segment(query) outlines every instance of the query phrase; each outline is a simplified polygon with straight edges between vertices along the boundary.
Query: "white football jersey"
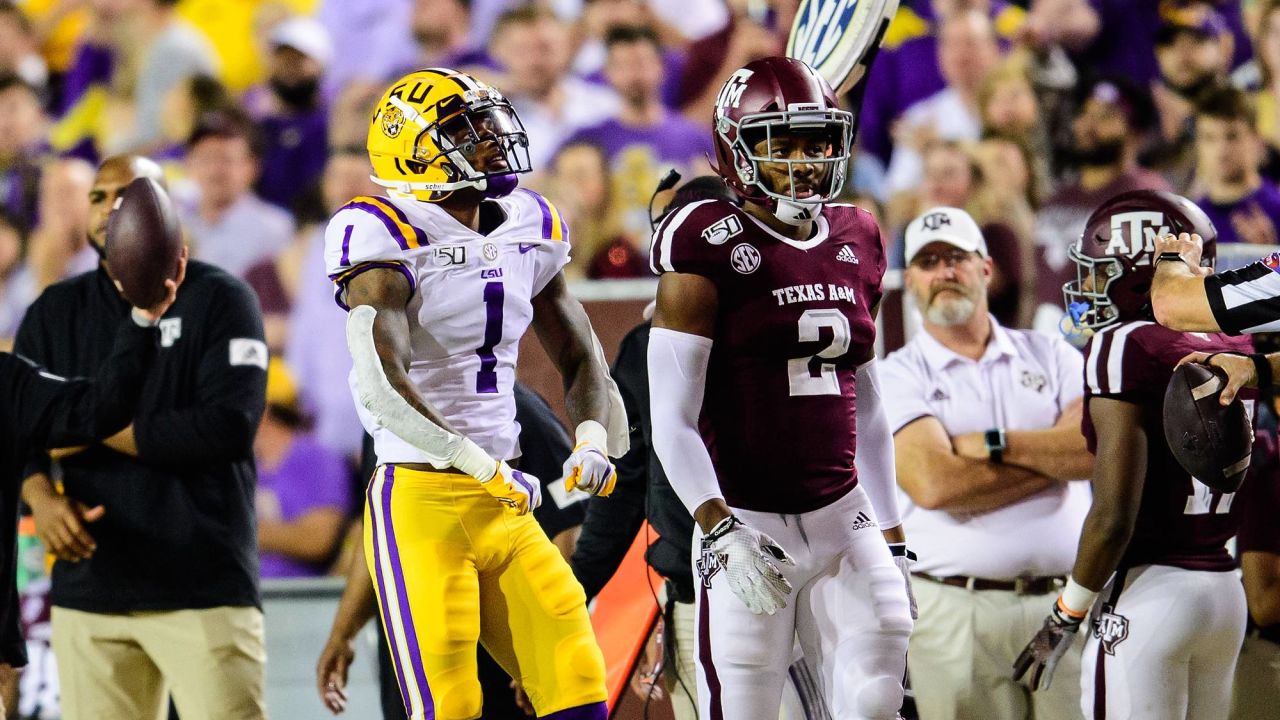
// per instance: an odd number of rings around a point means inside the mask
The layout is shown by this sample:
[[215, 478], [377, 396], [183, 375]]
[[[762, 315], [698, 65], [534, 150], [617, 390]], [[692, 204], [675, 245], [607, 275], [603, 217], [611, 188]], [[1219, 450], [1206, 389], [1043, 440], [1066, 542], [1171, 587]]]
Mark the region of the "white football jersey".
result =
[[[496, 201], [507, 217], [489, 236], [471, 231], [435, 205], [414, 200], [364, 196], [353, 199], [333, 216], [326, 229], [325, 258], [327, 271], [337, 287], [336, 301], [345, 308], [346, 283], [363, 271], [374, 268], [392, 268], [401, 271], [414, 289], [407, 308], [411, 335], [410, 379], [422, 396], [456, 428], [497, 459], [510, 460], [520, 455], [513, 390], [519, 342], [533, 318], [532, 300], [569, 260], [568, 229], [555, 207], [536, 192], [522, 189]], [[358, 400], [354, 371], [349, 379], [362, 424], [374, 438], [379, 463], [427, 462], [426, 455], [376, 423]]]

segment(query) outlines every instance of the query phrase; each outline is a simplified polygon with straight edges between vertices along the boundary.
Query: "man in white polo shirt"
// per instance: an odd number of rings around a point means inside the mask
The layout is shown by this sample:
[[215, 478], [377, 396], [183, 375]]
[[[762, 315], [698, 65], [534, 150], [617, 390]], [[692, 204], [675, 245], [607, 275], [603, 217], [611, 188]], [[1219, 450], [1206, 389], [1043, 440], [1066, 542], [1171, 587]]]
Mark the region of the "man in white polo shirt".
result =
[[920, 616], [910, 641], [909, 668], [922, 720], [977, 718], [984, 720], [1080, 719], [1079, 651], [1067, 654], [1050, 690], [1034, 694], [1012, 679], [1012, 665], [1030, 633], [1036, 633], [1074, 559], [1079, 531], [1091, 503], [1086, 478], [1093, 462], [1080, 431], [1083, 368], [1081, 355], [1060, 338], [1002, 328], [988, 312], [987, 289], [993, 266], [977, 223], [963, 210], [937, 206], [909, 223], [905, 243], [905, 286], [923, 315], [923, 330], [883, 364], [886, 411], [895, 439], [898, 480], [906, 495], [902, 520], [917, 554], [915, 591]]

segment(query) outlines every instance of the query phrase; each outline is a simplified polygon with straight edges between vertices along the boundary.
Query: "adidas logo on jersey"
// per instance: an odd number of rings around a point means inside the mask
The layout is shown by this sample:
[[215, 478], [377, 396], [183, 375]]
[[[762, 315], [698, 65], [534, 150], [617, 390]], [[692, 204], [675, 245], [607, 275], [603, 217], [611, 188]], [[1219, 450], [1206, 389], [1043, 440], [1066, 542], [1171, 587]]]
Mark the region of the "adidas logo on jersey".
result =
[[837, 260], [853, 264], [859, 264], [859, 259], [849, 246], [846, 245], [841, 247], [837, 255]]
[[851, 529], [854, 530], [859, 530], [876, 527], [876, 522], [869, 517], [865, 512], [859, 511], [855, 519]]

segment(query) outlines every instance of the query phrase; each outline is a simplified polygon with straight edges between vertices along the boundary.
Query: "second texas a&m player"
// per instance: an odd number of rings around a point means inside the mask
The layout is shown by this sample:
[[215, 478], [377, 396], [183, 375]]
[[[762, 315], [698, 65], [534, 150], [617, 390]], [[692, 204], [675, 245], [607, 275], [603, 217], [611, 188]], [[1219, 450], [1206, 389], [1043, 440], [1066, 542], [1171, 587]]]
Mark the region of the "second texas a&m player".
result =
[[1216, 492], [1186, 472], [1173, 457], [1163, 432], [1163, 397], [1175, 366], [1192, 352], [1250, 352], [1250, 340], [1218, 334], [1180, 333], [1153, 322], [1150, 291], [1154, 271], [1156, 235], [1196, 233], [1204, 240], [1203, 260], [1211, 266], [1215, 257], [1216, 230], [1203, 212], [1187, 199], [1162, 191], [1131, 191], [1112, 198], [1094, 212], [1070, 255], [1078, 269], [1078, 279], [1064, 287], [1069, 313], [1079, 326], [1094, 333], [1085, 349], [1085, 438], [1095, 457], [1092, 505], [1083, 526], [1072, 574], [1050, 615], [1015, 664], [1015, 677], [1030, 671], [1033, 686], [1048, 687], [1055, 665], [1091, 611], [1081, 667], [1082, 709], [1087, 717], [1220, 719], [1230, 706], [1232, 677], [1245, 629], [1245, 597], [1225, 545], [1238, 529], [1232, 494]]
[[655, 231], [650, 260], [661, 277], [648, 353], [654, 446], [678, 495], [696, 519], [694, 559], [702, 580], [697, 597], [700, 714], [709, 720], [773, 720], [796, 638], [819, 676], [833, 717], [894, 719], [902, 701], [906, 646], [912, 623], [905, 546], [896, 504], [892, 442], [875, 383], [873, 345], [885, 258], [878, 227], [866, 211], [829, 201], [840, 192], [850, 151], [852, 120], [823, 78], [798, 60], [774, 57], [752, 62], [734, 73], [720, 91], [714, 115], [717, 171], [744, 201], [742, 208], [718, 199], [690, 203], [664, 220]]

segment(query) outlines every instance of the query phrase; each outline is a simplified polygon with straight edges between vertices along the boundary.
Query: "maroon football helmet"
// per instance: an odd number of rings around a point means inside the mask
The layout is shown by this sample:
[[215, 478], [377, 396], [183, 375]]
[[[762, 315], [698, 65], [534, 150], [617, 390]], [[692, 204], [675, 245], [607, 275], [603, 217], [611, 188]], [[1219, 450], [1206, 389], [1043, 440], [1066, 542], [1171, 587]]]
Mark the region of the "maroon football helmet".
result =
[[[746, 200], [765, 205], [787, 222], [810, 220], [821, 210], [821, 205], [837, 196], [843, 187], [852, 141], [853, 114], [841, 109], [832, 88], [818, 73], [801, 61], [783, 57], [772, 57], [752, 62], [733, 73], [722, 87], [717, 97], [713, 120], [717, 170], [732, 190]], [[827, 144], [827, 151], [822, 158], [772, 158], [768, 153], [756, 155], [755, 144], [782, 134], [815, 134]], [[811, 188], [811, 194], [798, 197], [795, 187], [796, 166], [825, 166], [826, 176], [820, 187]], [[792, 183], [781, 192], [767, 186], [762, 177], [760, 163], [787, 164]]]
[[1137, 190], [1120, 194], [1103, 203], [1089, 218], [1080, 239], [1069, 251], [1069, 256], [1077, 267], [1077, 280], [1065, 284], [1063, 288], [1067, 311], [1077, 328], [1094, 330], [1122, 321], [1151, 319], [1150, 290], [1155, 270], [1154, 241], [1160, 236], [1184, 233], [1199, 234], [1203, 241], [1202, 265], [1212, 268], [1216, 259], [1216, 229], [1203, 211], [1187, 198], [1165, 191]]

